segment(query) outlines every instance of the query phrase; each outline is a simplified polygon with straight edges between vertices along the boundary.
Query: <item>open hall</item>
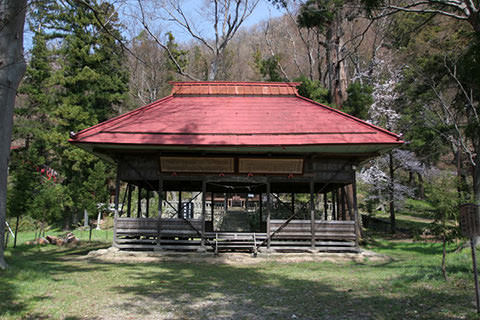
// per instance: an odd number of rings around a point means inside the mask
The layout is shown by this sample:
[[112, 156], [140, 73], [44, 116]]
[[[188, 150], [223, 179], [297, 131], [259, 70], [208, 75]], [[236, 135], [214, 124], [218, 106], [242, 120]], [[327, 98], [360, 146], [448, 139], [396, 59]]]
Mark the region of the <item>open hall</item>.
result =
[[397, 135], [337, 110], [300, 96], [296, 90], [297, 83], [235, 82], [174, 82], [171, 95], [72, 135], [70, 142], [117, 165], [114, 230], [114, 246], [121, 249], [145, 250], [249, 251], [256, 253], [263, 250], [284, 252], [299, 251], [358, 251], [360, 227], [357, 205], [355, 170], [364, 162], [403, 143]]

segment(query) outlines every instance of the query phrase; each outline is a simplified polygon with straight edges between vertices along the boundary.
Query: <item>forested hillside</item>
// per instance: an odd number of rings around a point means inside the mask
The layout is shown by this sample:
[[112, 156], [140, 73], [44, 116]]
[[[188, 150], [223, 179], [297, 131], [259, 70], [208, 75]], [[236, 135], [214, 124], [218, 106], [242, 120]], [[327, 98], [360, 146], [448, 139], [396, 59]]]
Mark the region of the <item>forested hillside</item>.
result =
[[405, 145], [359, 168], [361, 210], [371, 215], [383, 211], [389, 215], [391, 232], [396, 232], [395, 211], [406, 209], [433, 219], [435, 227], [430, 228], [431, 233], [445, 240], [453, 239], [457, 232], [446, 222], [457, 219], [459, 203], [480, 202], [480, 70], [479, 5], [471, 1], [412, 1], [391, 2], [385, 1], [309, 0], [303, 1], [271, 0], [267, 5], [281, 11], [283, 16], [258, 21], [254, 26], [245, 27], [245, 21], [258, 10], [258, 0], [166, 1], [42, 1], [30, 2], [27, 17], [27, 28], [32, 40], [26, 53], [27, 69], [16, 101], [10, 172], [7, 218], [26, 214], [45, 223], [61, 223], [66, 227], [79, 222], [85, 210], [94, 216], [99, 203], [108, 203], [114, 171], [107, 163], [67, 143], [70, 134], [168, 95], [171, 80], [253, 81], [300, 81], [300, 94], [402, 135]]

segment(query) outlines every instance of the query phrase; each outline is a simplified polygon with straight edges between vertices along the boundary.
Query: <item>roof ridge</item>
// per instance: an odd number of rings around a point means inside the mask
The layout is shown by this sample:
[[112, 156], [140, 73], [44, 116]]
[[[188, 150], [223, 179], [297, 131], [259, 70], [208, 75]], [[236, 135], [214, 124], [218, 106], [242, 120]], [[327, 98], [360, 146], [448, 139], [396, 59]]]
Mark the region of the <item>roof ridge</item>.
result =
[[299, 83], [293, 82], [243, 82], [221, 81], [188, 81], [180, 82], [172, 81], [169, 83], [173, 84], [172, 91], [172, 95], [178, 96], [193, 95], [212, 96], [217, 95], [240, 96], [247, 96], [251, 95], [266, 96], [278, 95], [287, 96], [295, 96], [297, 93]]

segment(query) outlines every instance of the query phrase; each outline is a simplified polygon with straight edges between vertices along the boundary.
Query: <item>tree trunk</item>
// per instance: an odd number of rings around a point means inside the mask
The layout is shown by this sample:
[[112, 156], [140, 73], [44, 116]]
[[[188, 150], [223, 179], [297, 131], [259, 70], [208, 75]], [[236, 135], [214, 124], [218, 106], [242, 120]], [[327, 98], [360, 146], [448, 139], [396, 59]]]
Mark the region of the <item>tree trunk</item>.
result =
[[[474, 202], [477, 206], [477, 213], [480, 217], [480, 140], [475, 146], [476, 156], [475, 161], [475, 165], [473, 169], [473, 186], [474, 198]], [[478, 236], [475, 240], [477, 245], [479, 238], [478, 240]]]
[[16, 219], [15, 233], [14, 237], [14, 241], [13, 248], [16, 248], [17, 240], [17, 236], [18, 232], [19, 222], [20, 216], [17, 216]]
[[[0, 28], [0, 239], [4, 239], [6, 211], [8, 163], [11, 143], [13, 119], [13, 113], [18, 86], [26, 70], [26, 64], [23, 55], [23, 33], [27, 1], [25, 0], [2, 0], [0, 3], [0, 16], [2, 19], [2, 28]], [[4, 257], [4, 251], [3, 246], [0, 246], [0, 269], [4, 269], [7, 267]]]
[[221, 61], [219, 54], [217, 54], [210, 64], [210, 68], [208, 76], [208, 80], [210, 81], [217, 80], [218, 71], [219, 67], [220, 59]]
[[389, 210], [390, 214], [391, 232], [393, 235], [396, 231], [396, 228], [394, 200], [394, 172], [393, 159], [393, 155], [391, 151], [389, 154], [389, 170], [390, 174], [389, 193]]
[[84, 209], [84, 226], [85, 228], [89, 226], [89, 220], [88, 213], [86, 209]]
[[418, 197], [421, 199], [425, 199], [425, 195], [424, 184], [423, 178], [421, 174], [422, 173], [417, 173], [418, 181]]
[[96, 230], [101, 230], [100, 226], [101, 220], [101, 211], [99, 211], [97, 217], [97, 223]]
[[[445, 281], [449, 281], [448, 280], [446, 269], [446, 236], [447, 235], [443, 234], [443, 245], [442, 260], [442, 264], [441, 269], [442, 267], [442, 273], [445, 280]], [[444, 226], [445, 228], [445, 225]]]

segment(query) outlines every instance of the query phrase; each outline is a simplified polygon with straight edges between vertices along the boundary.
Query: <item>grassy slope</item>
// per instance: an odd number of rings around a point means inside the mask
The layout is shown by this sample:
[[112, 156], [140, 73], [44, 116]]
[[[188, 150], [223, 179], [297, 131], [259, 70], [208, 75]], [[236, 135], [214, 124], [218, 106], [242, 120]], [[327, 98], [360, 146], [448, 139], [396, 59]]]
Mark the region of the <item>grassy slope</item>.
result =
[[264, 263], [234, 266], [221, 264], [166, 262], [155, 264], [116, 264], [89, 262], [75, 258], [95, 247], [101, 247], [107, 244], [98, 243], [75, 249], [48, 247], [31, 247], [21, 246], [15, 250], [7, 249], [7, 260], [11, 267], [8, 271], [0, 272], [0, 319], [138, 319], [290, 319], [294, 318], [303, 319], [474, 319], [474, 294], [469, 251], [449, 254], [447, 262], [450, 282], [443, 282], [440, 269], [441, 249], [438, 244], [381, 241], [371, 244], [369, 248], [393, 257], [394, 261], [387, 263], [344, 263], [340, 264], [307, 262], [291, 263]]

